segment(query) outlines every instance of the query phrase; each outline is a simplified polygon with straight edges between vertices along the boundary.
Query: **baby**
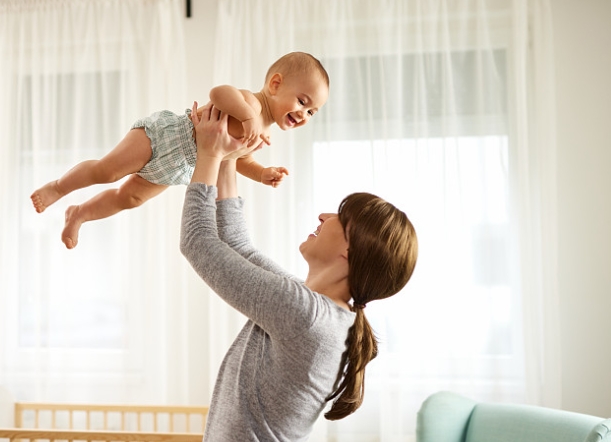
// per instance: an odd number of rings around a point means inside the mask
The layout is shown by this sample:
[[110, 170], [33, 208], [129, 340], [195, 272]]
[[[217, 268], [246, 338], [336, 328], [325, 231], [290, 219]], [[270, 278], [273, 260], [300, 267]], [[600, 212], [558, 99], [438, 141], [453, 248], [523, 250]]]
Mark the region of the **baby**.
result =
[[[196, 160], [196, 147], [190, 109], [180, 116], [165, 110], [134, 122], [131, 129], [115, 148], [99, 160], [87, 160], [78, 164], [58, 179], [50, 182], [35, 191], [30, 197], [36, 210], [39, 214], [59, 199], [75, 190], [98, 184], [112, 183], [130, 175], [119, 188], [105, 190], [82, 204], [68, 207], [61, 239], [69, 250], [77, 246], [79, 229], [84, 222], [106, 218], [126, 209], [137, 207], [172, 185], [189, 184]], [[262, 90], [254, 93], [227, 85], [215, 87], [210, 92], [210, 99], [214, 106], [230, 116], [228, 124], [229, 133], [249, 146], [259, 143], [270, 144], [269, 137], [270, 128], [275, 122], [282, 131], [302, 126], [326, 103], [329, 91], [329, 77], [321, 63], [311, 55], [303, 52], [292, 52], [278, 59], [268, 70]], [[237, 171], [246, 177], [276, 188], [288, 172], [285, 167], [264, 167], [256, 162], [251, 154], [237, 160]]]

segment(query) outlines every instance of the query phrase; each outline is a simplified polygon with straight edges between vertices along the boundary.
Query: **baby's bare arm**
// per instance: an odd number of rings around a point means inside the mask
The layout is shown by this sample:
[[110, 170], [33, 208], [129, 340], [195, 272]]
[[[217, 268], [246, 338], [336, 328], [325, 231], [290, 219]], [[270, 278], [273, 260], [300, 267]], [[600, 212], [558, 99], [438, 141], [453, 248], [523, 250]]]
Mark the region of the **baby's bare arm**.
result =
[[236, 166], [237, 171], [241, 174], [257, 182], [274, 187], [277, 187], [282, 181], [285, 175], [289, 173], [287, 169], [283, 167], [265, 167], [255, 161], [251, 154], [238, 159]]
[[253, 146], [262, 140], [269, 144], [269, 140], [263, 135], [264, 129], [262, 126], [261, 113], [261, 105], [259, 101], [252, 92], [245, 90], [240, 90], [232, 86], [226, 85], [214, 87], [210, 93], [210, 97], [214, 106], [222, 112], [228, 114], [235, 119], [241, 122], [243, 131], [242, 140], [249, 147]]
[[261, 105], [253, 95], [254, 102], [250, 97], [251, 93], [248, 91], [243, 91], [229, 85], [222, 85], [213, 88], [210, 92], [210, 98], [215, 107], [223, 112], [228, 114], [242, 122], [257, 117], [260, 113], [260, 109], [255, 109]]
[[248, 155], [238, 159], [236, 164], [236, 168], [239, 173], [257, 182], [261, 182], [261, 175], [264, 168], [262, 165], [255, 161], [252, 155]]

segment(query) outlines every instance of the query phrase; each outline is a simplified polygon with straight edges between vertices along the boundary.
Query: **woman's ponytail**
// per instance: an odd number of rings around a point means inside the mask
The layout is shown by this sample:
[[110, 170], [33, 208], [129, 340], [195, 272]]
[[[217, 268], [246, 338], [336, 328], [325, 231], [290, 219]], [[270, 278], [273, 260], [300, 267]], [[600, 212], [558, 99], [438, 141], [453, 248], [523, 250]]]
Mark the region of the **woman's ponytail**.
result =
[[372, 329], [366, 318], [362, 308], [355, 308], [356, 314], [355, 322], [349, 330], [347, 341], [347, 348], [342, 357], [341, 370], [338, 377], [341, 382], [335, 390], [326, 400], [335, 400], [331, 409], [324, 415], [327, 420], [339, 420], [351, 414], [361, 406], [364, 397], [365, 375], [365, 368], [368, 363], [377, 356], [378, 349], [377, 342]]

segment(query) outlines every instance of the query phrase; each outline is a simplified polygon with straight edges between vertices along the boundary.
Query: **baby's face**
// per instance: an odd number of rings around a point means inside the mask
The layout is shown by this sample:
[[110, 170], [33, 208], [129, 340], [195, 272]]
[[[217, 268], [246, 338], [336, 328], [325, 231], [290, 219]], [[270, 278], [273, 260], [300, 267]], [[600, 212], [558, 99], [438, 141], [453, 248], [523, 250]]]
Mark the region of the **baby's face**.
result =
[[305, 125], [309, 120], [327, 101], [329, 90], [327, 86], [320, 75], [316, 74], [314, 75], [302, 75], [290, 77], [285, 77], [272, 95], [272, 99], [270, 104], [273, 117], [277, 125], [283, 130], [291, 129]]

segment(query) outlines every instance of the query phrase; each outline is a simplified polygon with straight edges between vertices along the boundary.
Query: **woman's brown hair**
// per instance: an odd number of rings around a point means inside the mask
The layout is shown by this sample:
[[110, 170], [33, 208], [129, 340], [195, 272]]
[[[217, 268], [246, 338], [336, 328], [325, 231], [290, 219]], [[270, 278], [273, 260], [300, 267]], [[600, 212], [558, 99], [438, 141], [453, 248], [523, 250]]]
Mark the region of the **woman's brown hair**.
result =
[[376, 337], [363, 311], [368, 302], [389, 297], [400, 291], [410, 279], [416, 263], [418, 250], [417, 238], [415, 230], [405, 213], [383, 199], [368, 193], [355, 193], [346, 197], [339, 206], [338, 214], [348, 240], [349, 287], [353, 301], [353, 309], [356, 313], [355, 321], [348, 333], [347, 348], [343, 355], [334, 392], [326, 400], [335, 400], [331, 408], [324, 416], [329, 420], [342, 419], [357, 410], [363, 402], [365, 369], [366, 365], [377, 356], [378, 349]]

